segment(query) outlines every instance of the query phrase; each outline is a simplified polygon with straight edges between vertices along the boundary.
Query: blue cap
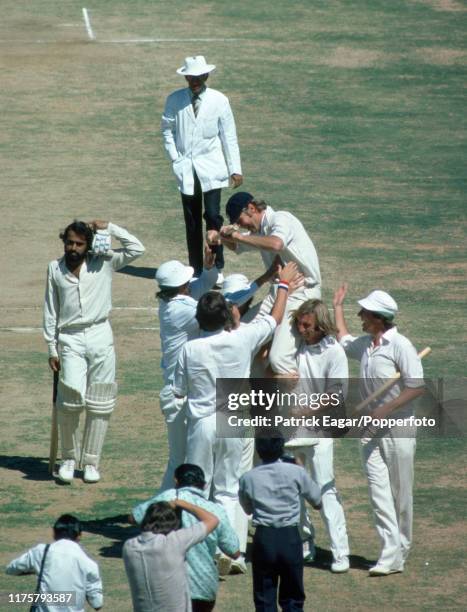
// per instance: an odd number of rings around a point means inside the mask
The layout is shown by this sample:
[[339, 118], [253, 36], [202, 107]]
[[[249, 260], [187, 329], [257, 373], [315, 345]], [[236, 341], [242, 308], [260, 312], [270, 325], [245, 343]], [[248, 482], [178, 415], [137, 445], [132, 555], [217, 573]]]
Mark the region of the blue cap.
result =
[[241, 213], [246, 207], [254, 198], [250, 193], [246, 192], [238, 192], [231, 196], [228, 201], [226, 205], [226, 213], [230, 219], [230, 223], [235, 223], [238, 219]]

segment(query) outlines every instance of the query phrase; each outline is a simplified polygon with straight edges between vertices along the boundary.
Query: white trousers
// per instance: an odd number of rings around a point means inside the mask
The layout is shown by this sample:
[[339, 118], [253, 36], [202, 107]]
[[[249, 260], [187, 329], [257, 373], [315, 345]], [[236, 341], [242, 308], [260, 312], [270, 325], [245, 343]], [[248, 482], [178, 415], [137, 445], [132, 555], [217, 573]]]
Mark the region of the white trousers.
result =
[[83, 330], [69, 333], [60, 333], [58, 337], [58, 349], [61, 367], [60, 376], [63, 383], [79, 391], [84, 398], [88, 386], [93, 383], [108, 383], [115, 382], [115, 355], [112, 332], [110, 324], [107, 320], [106, 322], [88, 327]]
[[[238, 500], [237, 500], [235, 512], [234, 528], [239, 539], [239, 549], [242, 553], [246, 553], [248, 533], [248, 524], [249, 518], [247, 514], [245, 513]], [[254, 446], [254, 438], [245, 438], [239, 467], [239, 478], [253, 468]]]
[[[313, 446], [302, 447], [294, 453], [303, 461], [305, 469], [307, 469], [320, 488], [322, 497], [322, 508], [320, 512], [329, 538], [334, 562], [349, 556], [349, 546], [344, 512], [340, 497], [335, 485], [333, 465], [333, 438], [322, 438]], [[314, 528], [310, 520], [305, 504], [303, 502], [299, 529], [303, 540], [310, 538], [314, 539]]]
[[[394, 427], [384, 438], [374, 438], [361, 446], [364, 468], [368, 479], [370, 500], [373, 508], [377, 530], [382, 546], [378, 564], [390, 569], [401, 569], [408, 555], [412, 540], [414, 460], [416, 444], [415, 434], [417, 429], [411, 428], [412, 438], [395, 438], [397, 431]], [[404, 429], [407, 436], [409, 428]]]
[[[60, 333], [58, 337], [58, 350], [60, 361], [60, 378], [63, 383], [79, 392], [84, 400], [87, 388], [94, 383], [111, 383], [115, 381], [115, 354], [113, 342], [113, 336], [110, 324], [108, 321], [94, 325], [79, 331], [67, 332]], [[62, 450], [62, 459], [73, 459], [80, 462], [79, 439], [79, 411], [72, 412], [65, 410], [57, 397], [58, 419]]]
[[165, 385], [160, 393], [160, 407], [166, 423], [167, 429], [169, 452], [168, 460], [166, 470], [160, 486], [159, 493], [174, 487], [174, 472], [177, 467], [185, 462], [186, 450], [187, 429], [186, 412], [186, 400], [176, 398], [173, 393], [171, 385]]
[[240, 472], [240, 467], [244, 445], [244, 438], [217, 438], [216, 433], [216, 413], [205, 418], [188, 420], [187, 447], [187, 453], [186, 458], [187, 462], [197, 465], [203, 469], [206, 481], [206, 495], [214, 501], [222, 505], [232, 526], [236, 526], [236, 510], [238, 503], [238, 495]]
[[[320, 285], [312, 288], [301, 288], [291, 294], [288, 298], [283, 319], [280, 325], [276, 328], [269, 356], [270, 365], [273, 371], [277, 373], [285, 373], [297, 370], [296, 359], [296, 354], [300, 340], [292, 320], [292, 313], [304, 302], [311, 299], [321, 299], [321, 290]], [[264, 298], [259, 312], [259, 316], [270, 313], [274, 303], [277, 289], [274, 285], [269, 294]]]

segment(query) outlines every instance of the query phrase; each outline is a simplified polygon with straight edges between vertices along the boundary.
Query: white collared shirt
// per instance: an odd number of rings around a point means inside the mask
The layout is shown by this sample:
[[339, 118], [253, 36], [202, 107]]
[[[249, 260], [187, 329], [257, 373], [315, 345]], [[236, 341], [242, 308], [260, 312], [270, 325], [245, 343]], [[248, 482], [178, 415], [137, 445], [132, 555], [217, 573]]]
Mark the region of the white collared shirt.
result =
[[[362, 400], [378, 389], [399, 371], [401, 375], [401, 383], [396, 383], [380, 398], [373, 403], [373, 408], [382, 403], [386, 403], [400, 394], [403, 387], [414, 388], [423, 387], [423, 367], [415, 349], [410, 340], [398, 332], [396, 327], [392, 327], [384, 333], [378, 346], [374, 345], [371, 335], [363, 335], [359, 337], [355, 337], [349, 334], [341, 338], [340, 343], [349, 358], [360, 360], [360, 380]], [[398, 416], [411, 412], [410, 404], [398, 410]]]
[[[285, 211], [276, 211], [268, 205], [263, 215], [259, 232], [259, 236], [274, 236], [280, 238], [283, 243], [283, 249], [279, 252], [261, 249], [261, 255], [266, 268], [270, 267], [276, 255], [280, 256], [284, 264], [295, 261], [299, 270], [305, 277], [305, 287], [321, 286], [321, 277], [318, 256], [313, 243], [300, 220], [290, 213]], [[237, 246], [237, 253], [256, 248], [240, 243]]]
[[267, 315], [261, 319], [251, 324], [243, 325], [230, 332], [222, 330], [212, 333], [202, 332], [202, 337], [188, 342], [181, 350], [174, 377], [173, 388], [175, 394], [179, 396], [187, 396], [188, 404], [188, 414], [190, 418], [197, 419], [210, 416], [216, 412], [216, 378], [248, 378], [250, 374], [251, 362], [258, 349], [269, 340], [272, 336], [277, 324], [273, 317]]
[[87, 327], [97, 323], [104, 322], [108, 317], [112, 306], [111, 299], [112, 275], [113, 271], [120, 269], [144, 253], [144, 247], [140, 241], [125, 230], [114, 224], [108, 223], [108, 232], [122, 244], [123, 249], [114, 250], [111, 256], [107, 257], [95, 256], [87, 257], [82, 264], [78, 278], [67, 269], [64, 256], [57, 260], [50, 262], [48, 268], [43, 321], [44, 337], [47, 343], [50, 357], [57, 357], [57, 341], [58, 333]]
[[161, 364], [165, 385], [172, 383], [173, 378], [180, 350], [186, 342], [199, 336], [199, 327], [195, 317], [197, 305], [197, 300], [214, 286], [217, 280], [218, 269], [214, 267], [209, 270], [204, 269], [201, 275], [190, 282], [190, 295], [178, 295], [168, 301], [160, 300], [159, 309], [159, 319], [162, 357]]
[[[98, 564], [87, 555], [78, 543], [68, 539], [59, 539], [51, 544], [46, 555], [41, 583], [40, 592], [45, 593], [50, 593], [62, 591], [69, 592], [76, 592], [76, 605], [59, 607], [48, 604], [37, 608], [39, 612], [84, 612], [86, 599], [93, 608], [100, 608], [103, 604], [103, 591]], [[16, 575], [27, 573], [33, 573], [39, 575], [46, 544], [39, 544], [9, 563], [5, 573]]]
[[341, 390], [345, 398], [347, 391], [349, 374], [347, 357], [344, 350], [333, 336], [326, 336], [319, 342], [311, 345], [303, 343], [301, 344], [297, 353], [297, 368], [300, 379], [307, 379], [302, 383], [305, 385], [307, 393], [332, 393], [334, 388]]

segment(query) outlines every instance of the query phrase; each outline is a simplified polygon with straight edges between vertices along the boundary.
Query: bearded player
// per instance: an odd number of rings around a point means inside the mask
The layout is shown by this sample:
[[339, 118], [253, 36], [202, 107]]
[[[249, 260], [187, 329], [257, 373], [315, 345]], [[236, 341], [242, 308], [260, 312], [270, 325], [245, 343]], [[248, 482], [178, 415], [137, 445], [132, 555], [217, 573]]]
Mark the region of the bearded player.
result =
[[[115, 356], [112, 331], [108, 318], [111, 308], [111, 290], [113, 273], [144, 253], [144, 247], [139, 240], [115, 224], [96, 219], [89, 224], [78, 221], [71, 222], [60, 236], [64, 244], [64, 256], [49, 263], [44, 308], [44, 336], [48, 346], [50, 368], [59, 374], [57, 394], [57, 417], [61, 442], [62, 462], [57, 475], [62, 482], [72, 482], [78, 462], [83, 469], [85, 482], [93, 483], [100, 480], [99, 461], [110, 416], [115, 406], [117, 386], [115, 382]], [[81, 453], [79, 446], [79, 425], [80, 413], [86, 408], [86, 419]], [[107, 250], [112, 237], [118, 240], [123, 248], [113, 251]]]

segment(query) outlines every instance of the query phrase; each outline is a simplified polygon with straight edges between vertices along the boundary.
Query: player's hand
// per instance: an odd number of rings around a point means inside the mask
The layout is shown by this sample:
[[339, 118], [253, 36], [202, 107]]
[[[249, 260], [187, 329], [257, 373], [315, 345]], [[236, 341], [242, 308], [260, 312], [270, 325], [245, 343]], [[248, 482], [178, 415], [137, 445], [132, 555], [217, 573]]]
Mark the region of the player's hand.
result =
[[211, 246], [208, 244], [206, 244], [204, 250], [204, 256], [203, 267], [208, 270], [212, 268], [214, 266], [215, 262], [215, 253], [211, 250]]
[[97, 219], [92, 221], [88, 224], [91, 229], [95, 232], [98, 230], [102, 230], [107, 229], [108, 225], [108, 221], [100, 220]]
[[230, 178], [231, 180], [231, 187], [235, 189], [236, 188], [240, 186], [243, 182], [243, 176], [239, 174], [232, 174]]
[[299, 273], [297, 273], [293, 280], [289, 282], [289, 295], [299, 288], [304, 286], [305, 280], [305, 278], [303, 274]]
[[238, 231], [238, 226], [234, 224], [231, 225], [223, 226], [222, 226], [220, 230], [220, 233], [221, 237], [231, 237], [234, 232]]
[[334, 308], [339, 307], [337, 306], [342, 306], [347, 293], [348, 287], [348, 283], [344, 283], [335, 291], [333, 299], [333, 304]]
[[50, 357], [48, 360], [49, 366], [53, 372], [59, 372], [60, 370], [60, 361], [58, 357]]
[[299, 275], [297, 264], [294, 262], [290, 262], [286, 264], [286, 265], [279, 269], [279, 282], [283, 281], [290, 285], [295, 279]]
[[208, 246], [216, 246], [221, 244], [220, 235], [218, 231], [216, 230], [208, 230], [206, 236], [206, 241]]

